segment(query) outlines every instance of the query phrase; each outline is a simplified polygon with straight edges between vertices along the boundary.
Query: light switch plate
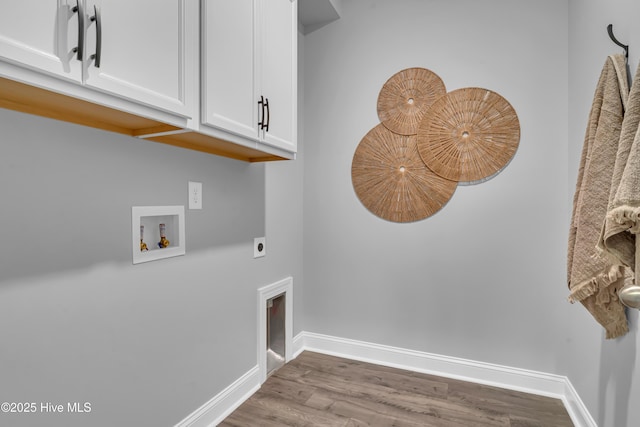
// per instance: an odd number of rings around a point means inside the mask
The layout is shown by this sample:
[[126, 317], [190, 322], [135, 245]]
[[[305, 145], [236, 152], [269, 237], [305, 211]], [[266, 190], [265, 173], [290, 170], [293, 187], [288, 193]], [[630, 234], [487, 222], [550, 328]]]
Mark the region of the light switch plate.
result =
[[259, 238], [255, 238], [254, 241], [254, 258], [263, 257], [266, 255], [266, 241], [265, 237], [261, 237]]
[[202, 209], [202, 182], [193, 182], [189, 181], [188, 186], [188, 192], [189, 202], [188, 203], [189, 209]]

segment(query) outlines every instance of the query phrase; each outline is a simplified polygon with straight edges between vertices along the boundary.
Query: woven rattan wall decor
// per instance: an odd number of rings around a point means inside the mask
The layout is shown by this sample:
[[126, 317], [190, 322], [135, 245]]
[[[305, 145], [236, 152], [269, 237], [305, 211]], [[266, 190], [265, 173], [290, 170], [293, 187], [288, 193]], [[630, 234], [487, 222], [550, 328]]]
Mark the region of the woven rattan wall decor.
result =
[[393, 132], [404, 135], [415, 135], [423, 116], [434, 101], [446, 93], [446, 88], [441, 78], [430, 70], [422, 68], [410, 68], [401, 71], [392, 76], [383, 86], [378, 96], [377, 105], [378, 116], [382, 124]]
[[385, 82], [378, 96], [377, 110], [380, 123], [368, 132], [358, 145], [354, 154], [351, 171], [353, 187], [358, 198], [369, 211], [381, 218], [395, 222], [412, 222], [427, 218], [440, 210], [453, 195], [458, 184], [476, 184], [492, 178], [507, 166], [515, 154], [520, 141], [520, 128], [517, 114], [509, 102], [497, 93], [483, 88], [465, 88], [447, 92], [442, 79], [430, 70], [423, 68], [408, 68], [395, 74]]
[[439, 211], [451, 197], [457, 187], [457, 182], [442, 177], [432, 172], [422, 161], [417, 148], [417, 137], [393, 133], [380, 123], [366, 134], [356, 149], [352, 164], [352, 182], [357, 195], [365, 207], [380, 218], [395, 222], [411, 222], [423, 219]]
[[479, 88], [464, 88], [450, 92], [436, 100], [424, 116], [418, 130], [418, 147], [420, 155], [427, 166], [437, 174], [446, 178], [462, 182], [472, 182], [485, 180], [498, 172], [506, 166], [514, 155], [519, 143], [520, 131], [517, 115], [511, 105], [500, 95], [490, 90]]

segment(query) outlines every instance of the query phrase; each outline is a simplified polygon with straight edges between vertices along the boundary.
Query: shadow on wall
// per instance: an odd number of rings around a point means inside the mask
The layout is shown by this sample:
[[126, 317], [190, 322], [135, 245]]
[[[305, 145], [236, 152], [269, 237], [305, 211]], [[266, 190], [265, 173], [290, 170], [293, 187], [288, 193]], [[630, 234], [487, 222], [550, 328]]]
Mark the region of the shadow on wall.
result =
[[[160, 206], [185, 205], [186, 256], [196, 251], [246, 244], [251, 251], [253, 238], [263, 236], [265, 231], [265, 164], [252, 164], [84, 127], [0, 109], [0, 126], [3, 130], [0, 160], [0, 190], [2, 237], [3, 242], [0, 246], [0, 281], [58, 273], [106, 263], [132, 264], [131, 206]], [[203, 182], [203, 210], [188, 210], [188, 181]]]
[[[628, 422], [630, 405], [629, 404], [631, 389], [634, 377], [636, 354], [636, 339], [638, 319], [638, 310], [627, 309], [629, 321], [629, 333], [622, 337], [615, 340], [603, 340], [601, 348], [598, 405], [601, 410], [598, 425], [603, 426], [625, 426], [630, 425]], [[613, 408], [613, 413], [606, 413], [607, 408]]]

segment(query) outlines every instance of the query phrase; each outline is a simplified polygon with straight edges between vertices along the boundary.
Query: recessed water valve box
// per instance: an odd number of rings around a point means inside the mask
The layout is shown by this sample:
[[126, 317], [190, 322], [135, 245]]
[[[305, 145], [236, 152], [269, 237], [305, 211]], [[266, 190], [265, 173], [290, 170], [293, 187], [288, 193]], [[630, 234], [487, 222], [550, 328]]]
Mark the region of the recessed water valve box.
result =
[[186, 255], [185, 232], [184, 206], [133, 206], [132, 211], [132, 246], [133, 264], [141, 263], [165, 258]]

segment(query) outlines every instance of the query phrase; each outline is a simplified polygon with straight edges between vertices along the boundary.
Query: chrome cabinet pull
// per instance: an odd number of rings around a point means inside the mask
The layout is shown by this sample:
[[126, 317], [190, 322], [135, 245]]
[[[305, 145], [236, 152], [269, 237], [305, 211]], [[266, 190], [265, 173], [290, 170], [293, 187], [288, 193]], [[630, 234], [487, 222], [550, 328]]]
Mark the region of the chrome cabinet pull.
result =
[[96, 24], [96, 53], [89, 57], [94, 60], [94, 64], [96, 68], [100, 68], [101, 57], [101, 53], [102, 37], [100, 8], [94, 4], [94, 15], [89, 19], [93, 22], [94, 20]]
[[85, 17], [83, 4], [82, 1], [84, 0], [77, 0], [76, 5], [71, 11], [78, 14], [78, 47], [73, 48], [73, 52], [77, 52], [77, 60], [83, 61], [84, 37], [84, 21]]

